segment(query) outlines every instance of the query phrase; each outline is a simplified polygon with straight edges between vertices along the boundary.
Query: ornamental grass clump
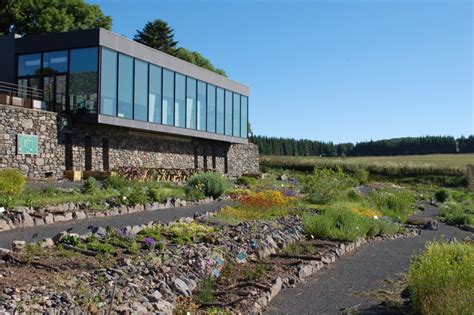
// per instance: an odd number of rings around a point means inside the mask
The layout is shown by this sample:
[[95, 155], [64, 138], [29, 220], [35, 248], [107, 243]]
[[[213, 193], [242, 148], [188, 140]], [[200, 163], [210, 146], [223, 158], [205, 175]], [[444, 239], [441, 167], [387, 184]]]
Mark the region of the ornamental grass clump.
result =
[[414, 211], [413, 206], [415, 202], [415, 197], [413, 193], [407, 190], [401, 189], [389, 189], [385, 190], [380, 190], [369, 193], [369, 201], [372, 205], [386, 216], [387, 216], [398, 222], [404, 223], [409, 215]]
[[372, 218], [358, 214], [348, 209], [337, 207], [327, 207], [320, 210], [319, 214], [307, 214], [303, 216], [303, 227], [306, 234], [315, 238], [345, 241], [353, 241], [360, 237], [386, 235], [390, 235], [396, 233], [400, 230], [400, 226], [386, 218], [382, 218], [378, 219]]
[[197, 190], [202, 192], [205, 196], [209, 197], [218, 198], [225, 193], [229, 186], [228, 180], [226, 178], [219, 174], [211, 172], [206, 173], [201, 173], [191, 176], [187, 183], [187, 187], [188, 191]]
[[424, 253], [413, 261], [408, 273], [409, 291], [410, 289], [412, 304], [415, 312], [419, 314], [474, 314], [474, 245], [467, 243], [456, 243], [450, 244], [442, 242], [435, 242], [428, 245]]

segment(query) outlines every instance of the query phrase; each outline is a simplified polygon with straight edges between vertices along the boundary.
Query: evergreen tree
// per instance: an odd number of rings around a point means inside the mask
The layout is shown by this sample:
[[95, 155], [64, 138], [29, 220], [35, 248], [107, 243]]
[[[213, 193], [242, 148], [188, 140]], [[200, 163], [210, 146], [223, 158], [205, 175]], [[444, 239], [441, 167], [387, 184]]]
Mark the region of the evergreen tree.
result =
[[174, 30], [169, 26], [167, 22], [160, 19], [157, 19], [153, 21], [147, 22], [142, 30], [137, 30], [137, 34], [134, 36], [134, 40], [150, 47], [164, 52], [173, 55], [176, 53], [177, 47], [178, 42], [174, 40]]

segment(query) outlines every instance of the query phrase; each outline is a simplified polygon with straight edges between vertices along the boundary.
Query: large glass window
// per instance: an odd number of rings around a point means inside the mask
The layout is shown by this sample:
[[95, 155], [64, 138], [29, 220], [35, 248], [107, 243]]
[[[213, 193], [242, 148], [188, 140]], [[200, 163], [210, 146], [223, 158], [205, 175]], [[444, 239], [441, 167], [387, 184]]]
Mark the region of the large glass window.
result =
[[138, 120], [147, 121], [147, 110], [148, 88], [148, 63], [137, 59], [135, 59], [134, 82], [134, 119]]
[[248, 99], [246, 96], [242, 96], [241, 99], [241, 137], [246, 138], [248, 137]]
[[207, 130], [206, 129], [206, 83], [202, 82], [203, 81], [198, 81], [197, 100], [197, 129], [203, 131]]
[[239, 94], [235, 93], [233, 95], [233, 136], [238, 137], [240, 137], [240, 117], [241, 119], [240, 106], [241, 106], [240, 101], [241, 99]]
[[[84, 108], [89, 112], [97, 113], [97, 84], [98, 76], [97, 72], [98, 62], [98, 48], [86, 48], [84, 49], [75, 49], [70, 51], [69, 93], [70, 107], [74, 111], [80, 108]], [[114, 90], [114, 99], [115, 97], [115, 87]], [[115, 78], [112, 82], [115, 83]]]
[[119, 62], [118, 85], [118, 112], [117, 116], [123, 118], [127, 118], [131, 119], [133, 116], [133, 58], [119, 53]]
[[173, 107], [174, 99], [174, 72], [164, 69], [163, 70], [163, 124], [172, 125], [174, 124], [174, 105]]
[[216, 119], [216, 87], [208, 83], [207, 88], [207, 131], [210, 132], [216, 132], [216, 127], [215, 123]]
[[186, 99], [186, 128], [195, 129], [196, 129], [196, 122], [197, 118], [196, 113], [197, 113], [196, 96], [196, 80], [192, 78], [188, 77], [187, 76]]
[[217, 104], [216, 115], [217, 115], [216, 120], [216, 132], [220, 134], [224, 134], [224, 117], [225, 119], [224, 112], [224, 90], [220, 88], [217, 88], [216, 97]]
[[150, 64], [149, 77], [149, 121], [156, 123], [161, 123], [161, 105], [162, 99], [161, 101], [162, 70], [161, 68]]
[[176, 77], [175, 100], [175, 125], [179, 127], [183, 127], [184, 128], [186, 123], [185, 119], [186, 115], [185, 108], [185, 103], [186, 81], [186, 76], [176, 73]]
[[48, 74], [52, 74], [60, 72], [67, 72], [68, 64], [68, 51], [64, 50], [66, 51], [62, 51], [48, 52], [43, 54], [43, 75]]
[[18, 57], [18, 76], [40, 75], [41, 73], [41, 54], [37, 53], [39, 54], [36, 54], [22, 55]]
[[233, 129], [232, 124], [233, 120], [232, 119], [233, 110], [232, 101], [233, 100], [232, 96], [232, 92], [225, 90], [225, 135], [226, 135], [232, 136]]
[[116, 97], [117, 93], [117, 53], [113, 51], [108, 49], [102, 48], [101, 69], [101, 114], [111, 115], [115, 116], [117, 103]]

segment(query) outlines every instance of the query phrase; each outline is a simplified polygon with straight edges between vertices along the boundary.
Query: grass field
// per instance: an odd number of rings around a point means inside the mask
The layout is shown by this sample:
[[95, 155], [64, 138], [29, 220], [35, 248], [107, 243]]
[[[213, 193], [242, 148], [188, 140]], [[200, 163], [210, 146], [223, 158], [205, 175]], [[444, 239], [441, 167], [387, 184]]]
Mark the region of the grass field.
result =
[[390, 156], [373, 157], [354, 157], [338, 158], [316, 157], [273, 156], [261, 156], [260, 163], [263, 169], [266, 167], [272, 168], [289, 169], [306, 172], [311, 171], [316, 167], [339, 168], [349, 172], [353, 172], [357, 169], [364, 169], [368, 171], [371, 176], [383, 176], [393, 178], [412, 178], [419, 180], [423, 177], [430, 177], [427, 181], [442, 182], [449, 186], [454, 186], [465, 185], [466, 181], [465, 177], [467, 164], [474, 164], [474, 154], [437, 154], [435, 155]]
[[317, 164], [334, 163], [347, 163], [352, 164], [367, 165], [379, 163], [386, 164], [409, 165], [430, 166], [447, 168], [464, 171], [467, 164], [474, 164], [474, 154], [434, 154], [432, 155], [420, 155], [398, 156], [381, 156], [359, 157], [334, 158], [322, 157], [303, 157], [283, 156], [285, 157], [277, 156], [264, 156], [261, 158], [265, 159], [295, 161], [310, 163], [312, 162]]

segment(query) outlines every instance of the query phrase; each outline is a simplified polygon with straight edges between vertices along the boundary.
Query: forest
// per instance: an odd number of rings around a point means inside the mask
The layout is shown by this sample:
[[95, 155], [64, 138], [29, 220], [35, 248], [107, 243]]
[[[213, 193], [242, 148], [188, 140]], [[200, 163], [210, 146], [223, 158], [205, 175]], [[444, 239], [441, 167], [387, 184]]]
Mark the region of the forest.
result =
[[345, 143], [335, 144], [331, 142], [326, 142], [303, 139], [282, 138], [261, 136], [252, 136], [251, 141], [259, 146], [259, 151], [261, 155], [302, 156], [326, 156], [330, 157], [341, 156], [381, 156], [404, 155], [440, 154], [467, 153], [474, 153], [474, 135], [457, 138], [450, 136], [435, 136], [409, 137], [370, 141], [359, 142], [355, 144], [351, 143]]

